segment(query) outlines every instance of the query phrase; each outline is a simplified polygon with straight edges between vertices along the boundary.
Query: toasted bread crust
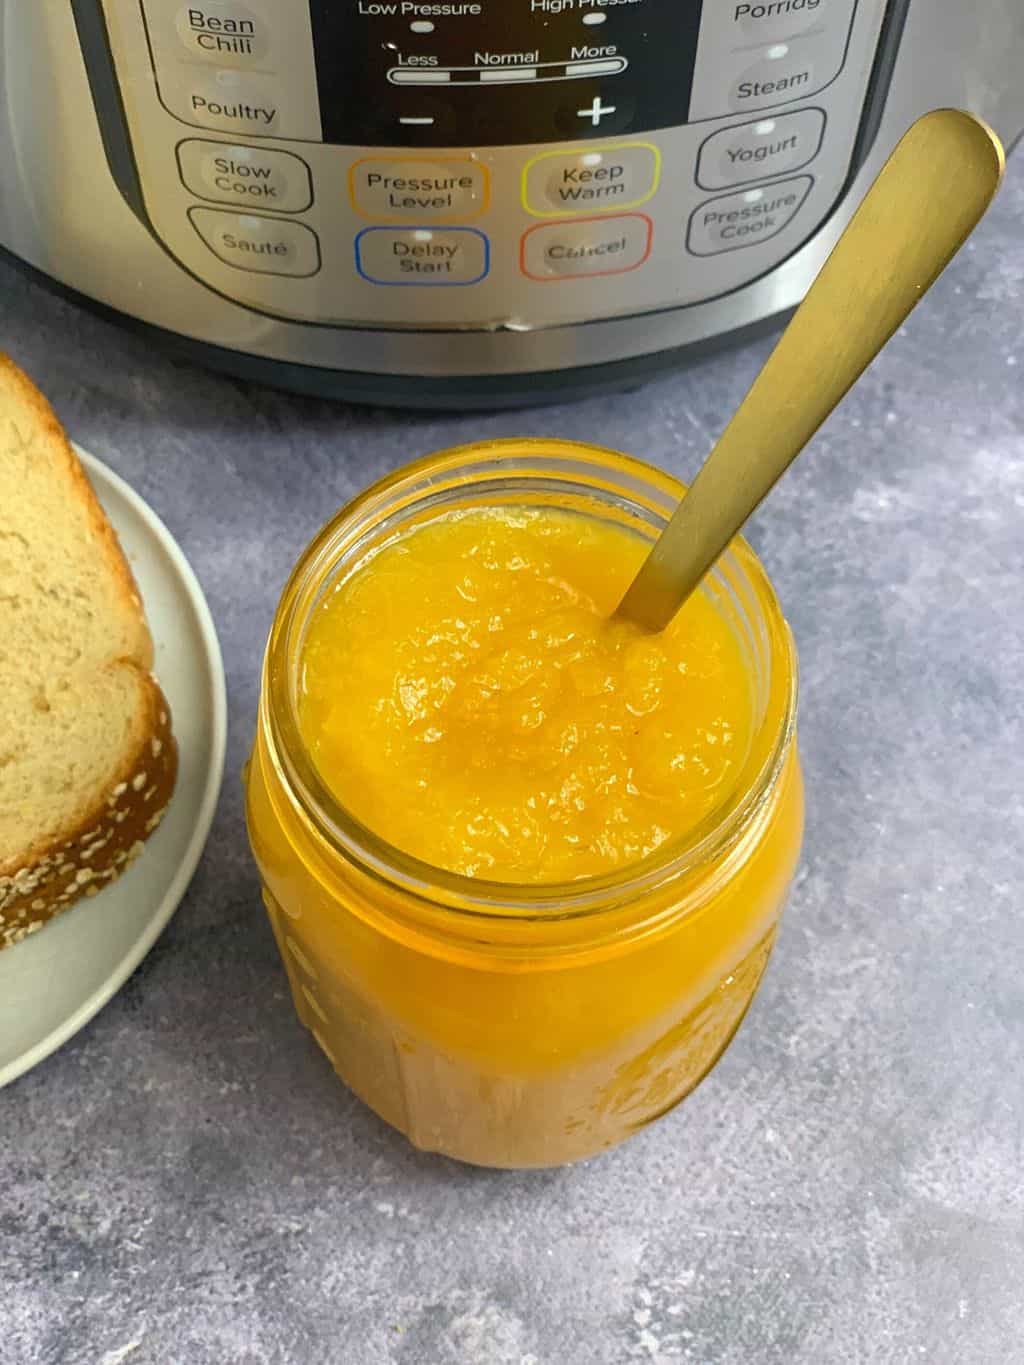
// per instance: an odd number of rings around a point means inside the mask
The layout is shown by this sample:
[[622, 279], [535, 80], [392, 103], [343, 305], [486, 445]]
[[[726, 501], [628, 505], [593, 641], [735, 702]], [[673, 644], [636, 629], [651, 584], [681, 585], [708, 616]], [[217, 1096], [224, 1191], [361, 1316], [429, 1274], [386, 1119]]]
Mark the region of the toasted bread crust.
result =
[[129, 609], [138, 617], [139, 639], [134, 659], [147, 670], [153, 665], [153, 647], [138, 586], [116, 535], [100, 504], [84, 470], [50, 404], [25, 373], [4, 353], [0, 352], [0, 402], [5, 388], [13, 390], [17, 402], [27, 409], [35, 431], [51, 448], [55, 465], [70, 484], [70, 494], [84, 511], [97, 541], [97, 553], [105, 559], [107, 569], [118, 584]]
[[16, 943], [83, 896], [93, 896], [133, 862], [164, 813], [176, 782], [178, 759], [168, 703], [150, 671], [153, 650], [138, 588], [114, 531], [102, 509], [80, 463], [48, 403], [29, 380], [8, 358], [0, 354], [0, 410], [7, 392], [32, 426], [32, 438], [46, 442], [59, 475], [67, 480], [70, 496], [82, 505], [94, 535], [97, 555], [104, 562], [96, 571], [109, 573], [123, 593], [128, 613], [138, 621], [133, 657], [111, 660], [108, 667], [131, 668], [137, 675], [143, 707], [133, 746], [128, 750], [102, 793], [84, 795], [78, 812], [43, 841], [0, 857], [0, 949]]
[[149, 713], [141, 744], [121, 765], [103, 796], [74, 828], [55, 838], [44, 851], [37, 851], [9, 875], [0, 876], [0, 948], [13, 945], [81, 898], [93, 896], [129, 866], [142, 851], [144, 843], [161, 820], [174, 789], [178, 763], [177, 747], [171, 731], [169, 707], [157, 683], [150, 674], [143, 674]]

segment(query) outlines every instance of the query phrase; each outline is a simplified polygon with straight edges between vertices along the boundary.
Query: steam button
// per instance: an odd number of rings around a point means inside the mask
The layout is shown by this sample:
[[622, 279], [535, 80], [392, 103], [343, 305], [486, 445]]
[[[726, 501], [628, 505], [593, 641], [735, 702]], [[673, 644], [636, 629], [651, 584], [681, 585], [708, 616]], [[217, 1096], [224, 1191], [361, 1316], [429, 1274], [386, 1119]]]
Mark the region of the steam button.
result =
[[755, 110], [774, 106], [805, 97], [827, 82], [833, 72], [824, 81], [820, 81], [813, 53], [806, 44], [781, 42], [766, 47], [757, 60], [745, 68], [734, 81], [729, 91], [728, 103], [731, 110]]

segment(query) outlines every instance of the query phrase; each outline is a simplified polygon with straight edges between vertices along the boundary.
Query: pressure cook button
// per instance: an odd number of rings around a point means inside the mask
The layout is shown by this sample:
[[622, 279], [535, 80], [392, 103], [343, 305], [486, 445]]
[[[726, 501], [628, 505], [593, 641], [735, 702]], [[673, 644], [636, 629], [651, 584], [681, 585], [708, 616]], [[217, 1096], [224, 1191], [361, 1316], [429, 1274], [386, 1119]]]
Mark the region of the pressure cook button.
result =
[[182, 65], [179, 70], [183, 77], [172, 85], [162, 81], [161, 90], [170, 110], [186, 122], [206, 128], [259, 136], [272, 136], [279, 132], [301, 136], [301, 130], [282, 127], [282, 109], [279, 83], [272, 77], [221, 70], [214, 74], [204, 75]]
[[614, 212], [641, 205], [653, 195], [658, 185], [661, 158], [658, 149], [650, 143], [621, 143], [589, 147], [584, 151], [543, 153], [527, 163], [523, 173], [522, 202], [527, 211], [535, 216], [550, 217], [581, 213]]
[[729, 91], [728, 107], [736, 112], [771, 107], [805, 97], [829, 82], [841, 66], [841, 56], [827, 73], [819, 69], [811, 41], [772, 44], [764, 49], [756, 61], [746, 67], [734, 81]]
[[462, 286], [475, 284], [487, 275], [489, 268], [489, 242], [484, 234], [472, 228], [406, 228], [370, 227], [358, 234], [355, 243], [356, 266], [361, 276], [373, 284], [399, 286]]
[[179, 143], [177, 154], [181, 178], [186, 187], [201, 198], [293, 213], [309, 208], [313, 200], [311, 176], [308, 166], [301, 158], [285, 151], [193, 139]]
[[698, 158], [697, 181], [702, 188], [717, 189], [790, 172], [806, 165], [814, 158], [820, 148], [825, 122], [824, 112], [815, 108], [763, 118], [711, 134], [703, 143]]
[[687, 239], [688, 250], [696, 256], [709, 256], [763, 242], [781, 232], [792, 220], [801, 208], [813, 183], [811, 176], [803, 176], [766, 187], [748, 190], [710, 200], [700, 205], [691, 216]]
[[366, 158], [353, 164], [349, 173], [350, 197], [357, 211], [378, 221], [392, 219], [427, 221], [464, 220], [478, 217], [487, 207], [489, 187], [488, 171], [482, 164], [469, 158], [412, 158], [401, 161]]
[[521, 270], [531, 279], [546, 282], [589, 276], [599, 276], [625, 273], [643, 264], [650, 254], [653, 226], [650, 218], [643, 214], [626, 215], [536, 226], [525, 233], [521, 241]]
[[206, 245], [225, 263], [246, 271], [296, 277], [306, 277], [318, 273], [321, 262], [318, 239], [313, 231], [301, 224], [284, 220], [228, 211], [194, 207], [189, 212], [190, 221]]
[[220, 0], [205, 0], [205, 3], [181, 5], [175, 18], [175, 28], [185, 51], [187, 60], [218, 65], [253, 69], [265, 65], [270, 51], [270, 37], [266, 21], [245, 6]]

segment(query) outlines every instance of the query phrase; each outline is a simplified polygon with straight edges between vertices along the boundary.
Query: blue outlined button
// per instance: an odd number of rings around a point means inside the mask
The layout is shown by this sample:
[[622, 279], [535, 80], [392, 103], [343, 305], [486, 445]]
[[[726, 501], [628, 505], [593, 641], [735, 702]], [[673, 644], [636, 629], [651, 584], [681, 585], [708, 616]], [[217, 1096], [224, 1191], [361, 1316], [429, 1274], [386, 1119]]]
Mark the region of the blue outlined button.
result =
[[488, 274], [490, 263], [490, 244], [485, 234], [476, 229], [465, 227], [403, 227], [381, 226], [364, 229], [355, 239], [356, 267], [362, 278], [374, 284], [390, 286], [462, 286], [476, 284]]

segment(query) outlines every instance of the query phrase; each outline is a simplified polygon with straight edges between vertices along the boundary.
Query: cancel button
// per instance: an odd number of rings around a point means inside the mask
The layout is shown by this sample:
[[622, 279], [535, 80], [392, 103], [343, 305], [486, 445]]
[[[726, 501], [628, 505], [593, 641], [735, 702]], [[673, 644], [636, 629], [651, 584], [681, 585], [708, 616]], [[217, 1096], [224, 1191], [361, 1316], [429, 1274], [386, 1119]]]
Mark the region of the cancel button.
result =
[[646, 260], [650, 252], [652, 228], [651, 220], [642, 213], [534, 227], [524, 235], [521, 244], [521, 267], [525, 275], [535, 280], [548, 281], [586, 276], [618, 274], [634, 269]]

